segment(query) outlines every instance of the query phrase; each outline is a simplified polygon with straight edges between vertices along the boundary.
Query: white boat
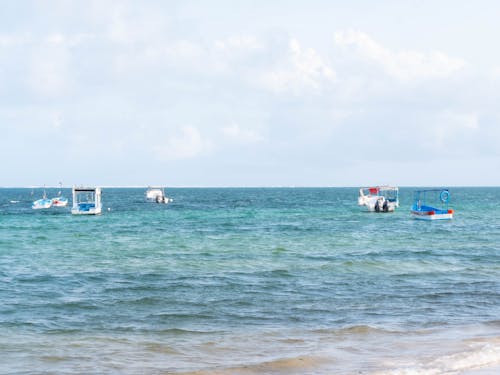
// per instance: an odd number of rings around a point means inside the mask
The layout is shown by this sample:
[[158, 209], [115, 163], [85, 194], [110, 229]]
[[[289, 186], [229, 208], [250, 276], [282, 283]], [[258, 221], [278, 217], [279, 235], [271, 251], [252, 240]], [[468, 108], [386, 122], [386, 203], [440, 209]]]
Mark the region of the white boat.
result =
[[[62, 191], [63, 190], [59, 190], [57, 197], [52, 198], [52, 206], [55, 207], [66, 207], [68, 204], [69, 200], [65, 197], [62, 196]], [[59, 183], [60, 187], [60, 189], [62, 189], [62, 183]]]
[[399, 205], [399, 192], [398, 187], [386, 186], [375, 186], [373, 187], [368, 187], [360, 188], [358, 200], [358, 205], [364, 206], [367, 211], [372, 212], [393, 212]]
[[67, 206], [69, 201], [67, 198], [61, 196], [57, 196], [59, 197], [52, 198], [52, 206], [55, 207], [65, 207]]
[[166, 197], [164, 192], [164, 188], [158, 187], [152, 187], [150, 186], [145, 193], [145, 198], [147, 202], [163, 203], [165, 204], [169, 203], [173, 201], [173, 199]]
[[98, 187], [73, 187], [72, 193], [73, 197], [73, 205], [71, 211], [72, 214], [79, 215], [94, 215], [101, 214], [102, 209], [101, 196], [101, 189]]
[[414, 192], [414, 201], [411, 210], [411, 214], [415, 219], [424, 220], [447, 220], [453, 218], [454, 210], [448, 208], [449, 198], [450, 200], [450, 194], [448, 189], [430, 189], [426, 190], [418, 190]]
[[45, 190], [44, 191], [43, 196], [41, 199], [35, 200], [32, 204], [32, 209], [46, 209], [51, 208], [52, 204], [52, 200], [47, 198]]

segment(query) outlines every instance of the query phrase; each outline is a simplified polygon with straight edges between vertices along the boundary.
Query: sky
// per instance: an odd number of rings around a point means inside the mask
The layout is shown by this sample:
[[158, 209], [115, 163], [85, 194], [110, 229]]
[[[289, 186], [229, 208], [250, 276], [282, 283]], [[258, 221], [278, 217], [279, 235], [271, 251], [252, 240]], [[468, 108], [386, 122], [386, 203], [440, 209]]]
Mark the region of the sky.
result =
[[500, 186], [500, 51], [498, 47], [500, 3], [496, 1], [353, 0], [265, 1], [106, 1], [22, 1], [3, 1], [0, 16], [0, 186], [52, 186], [63, 185], [200, 187], [247, 186], [359, 186], [385, 184], [401, 186]]

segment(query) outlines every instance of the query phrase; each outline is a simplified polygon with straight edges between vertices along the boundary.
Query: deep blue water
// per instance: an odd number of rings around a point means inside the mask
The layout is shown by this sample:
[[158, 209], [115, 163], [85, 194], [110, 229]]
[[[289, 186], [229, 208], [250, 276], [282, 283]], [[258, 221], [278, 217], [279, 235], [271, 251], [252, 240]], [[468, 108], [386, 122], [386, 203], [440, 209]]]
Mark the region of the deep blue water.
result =
[[[198, 370], [235, 369], [292, 358], [321, 356], [336, 359], [336, 370], [371, 372], [392, 369], [382, 364], [366, 363], [349, 350], [350, 358], [359, 365], [339, 363], [347, 339], [355, 350], [375, 350], [381, 339], [395, 344], [424, 331], [429, 341], [454, 339], [468, 329], [468, 339], [488, 338], [496, 351], [500, 332], [500, 212], [496, 207], [500, 197], [500, 188], [452, 188], [450, 205], [456, 212], [452, 221], [424, 222], [409, 218], [413, 188], [400, 188], [400, 207], [394, 214], [363, 213], [357, 205], [357, 188], [180, 188], [166, 190], [174, 202], [166, 206], [144, 202], [144, 189], [103, 189], [103, 214], [99, 216], [72, 216], [68, 208], [32, 211], [31, 202], [42, 194], [30, 189], [0, 189], [0, 352], [4, 358], [0, 368], [5, 373], [21, 372], [48, 373], [167, 373]], [[420, 351], [416, 337], [407, 355], [420, 367]], [[279, 373], [303, 372], [294, 363]], [[310, 365], [320, 373], [320, 362]], [[63, 189], [64, 195], [70, 198], [71, 189]], [[497, 359], [500, 365], [500, 345]]]

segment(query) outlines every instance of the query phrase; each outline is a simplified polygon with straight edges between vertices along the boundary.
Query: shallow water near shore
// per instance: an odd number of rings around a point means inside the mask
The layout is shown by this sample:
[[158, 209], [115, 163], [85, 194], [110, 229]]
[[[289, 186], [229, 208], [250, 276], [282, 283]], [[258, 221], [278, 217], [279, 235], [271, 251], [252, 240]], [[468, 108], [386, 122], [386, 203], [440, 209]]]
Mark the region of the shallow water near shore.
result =
[[[495, 206], [500, 197], [500, 188], [452, 188], [450, 205], [456, 212], [452, 221], [424, 222], [409, 218], [413, 188], [400, 189], [401, 208], [390, 214], [362, 213], [357, 205], [357, 188], [259, 188], [169, 189], [166, 194], [175, 200], [167, 205], [144, 202], [144, 189], [103, 188], [103, 215], [83, 217], [72, 216], [68, 208], [32, 211], [32, 189], [0, 189], [0, 348], [2, 373], [84, 373], [137, 374], [142, 373], [255, 374], [259, 373], [474, 374], [496, 373], [500, 364], [500, 213]], [[62, 191], [70, 199], [71, 190]]]

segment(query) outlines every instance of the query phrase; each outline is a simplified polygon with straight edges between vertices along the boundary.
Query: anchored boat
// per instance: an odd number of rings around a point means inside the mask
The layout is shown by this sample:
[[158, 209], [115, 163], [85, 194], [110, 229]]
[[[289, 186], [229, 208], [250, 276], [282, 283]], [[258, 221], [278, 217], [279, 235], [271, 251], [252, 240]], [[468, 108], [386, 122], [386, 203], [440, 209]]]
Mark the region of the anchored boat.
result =
[[164, 188], [160, 187], [152, 187], [150, 186], [145, 193], [145, 198], [147, 202], [165, 203], [165, 204], [169, 203], [173, 201], [174, 200], [165, 196]]
[[453, 218], [454, 210], [447, 207], [450, 199], [450, 194], [448, 189], [428, 189], [426, 190], [418, 190], [414, 192], [414, 201], [411, 210], [411, 214], [415, 219], [424, 220], [436, 220], [451, 219]]
[[399, 191], [398, 187], [386, 186], [375, 186], [373, 187], [368, 187], [360, 188], [358, 200], [358, 205], [365, 207], [367, 211], [374, 212], [391, 212], [395, 211], [395, 208], [399, 207]]
[[44, 191], [43, 196], [41, 199], [35, 200], [32, 204], [32, 209], [47, 209], [52, 207], [52, 199], [47, 198], [47, 196], [45, 190]]
[[57, 196], [59, 197], [52, 198], [52, 206], [55, 207], [66, 207], [68, 204], [69, 200], [66, 198], [62, 196]]
[[69, 201], [66, 197], [62, 196], [62, 183], [59, 183], [60, 187], [57, 197], [52, 198], [52, 206], [55, 207], [65, 207], [67, 206]]
[[71, 211], [72, 214], [79, 215], [94, 215], [101, 214], [102, 209], [101, 196], [101, 189], [98, 187], [73, 187], [72, 193], [73, 197], [73, 205]]

